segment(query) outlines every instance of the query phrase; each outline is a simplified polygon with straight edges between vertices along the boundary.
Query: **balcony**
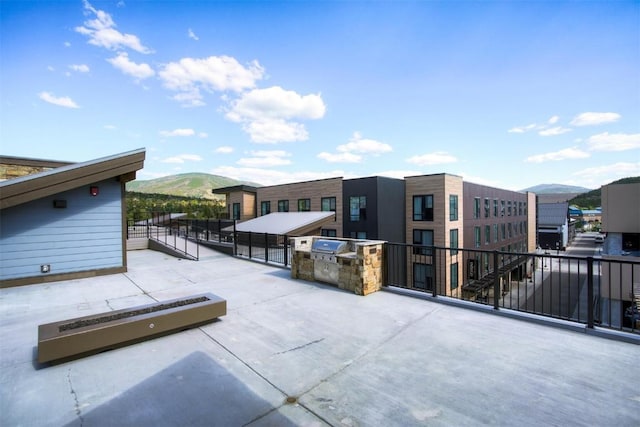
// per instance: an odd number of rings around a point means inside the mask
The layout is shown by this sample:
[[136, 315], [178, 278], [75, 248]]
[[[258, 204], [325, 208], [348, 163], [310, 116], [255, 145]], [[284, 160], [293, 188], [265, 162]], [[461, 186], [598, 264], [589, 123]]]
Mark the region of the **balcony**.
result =
[[[268, 264], [253, 263], [201, 248], [200, 261], [180, 260], [159, 252], [144, 250], [128, 252], [128, 273], [39, 285], [0, 289], [0, 368], [0, 425], [76, 426], [85, 425], [223, 425], [227, 426], [354, 425], [640, 425], [639, 345], [617, 341], [384, 291], [361, 297], [329, 285], [290, 279], [290, 271]], [[39, 324], [184, 297], [209, 291], [227, 300], [227, 315], [211, 324], [61, 364], [38, 366], [35, 349]]]

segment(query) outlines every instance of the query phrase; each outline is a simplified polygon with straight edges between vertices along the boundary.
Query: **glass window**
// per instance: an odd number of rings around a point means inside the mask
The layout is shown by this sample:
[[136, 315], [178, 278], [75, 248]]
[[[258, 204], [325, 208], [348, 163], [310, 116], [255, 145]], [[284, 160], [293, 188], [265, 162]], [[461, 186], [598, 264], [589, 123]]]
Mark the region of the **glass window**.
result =
[[490, 216], [490, 200], [489, 198], [485, 198], [484, 201], [484, 216], [485, 218], [489, 218]]
[[485, 225], [485, 245], [487, 245], [491, 243], [491, 226], [489, 225]]
[[451, 249], [449, 254], [454, 255], [458, 253], [457, 248], [459, 247], [458, 238], [458, 229], [450, 229], [449, 234], [450, 232], [450, 247]]
[[512, 214], [512, 202], [509, 200], [507, 203], [507, 216], [511, 216]]
[[321, 231], [321, 235], [325, 237], [337, 237], [337, 233], [335, 229], [324, 229], [324, 227]]
[[500, 216], [503, 217], [505, 216], [505, 201], [503, 200], [500, 201], [501, 205], [501, 209]]
[[[413, 229], [413, 245], [429, 246], [433, 246], [433, 230], [427, 230]], [[414, 247], [413, 253], [417, 255], [431, 255], [431, 248], [418, 247]]]
[[458, 220], [458, 196], [456, 195], [451, 195], [449, 196], [449, 200], [450, 220], [453, 221]]
[[356, 221], [366, 220], [366, 196], [354, 196], [349, 198], [350, 214], [350, 220], [355, 222]]
[[278, 203], [278, 212], [289, 212], [289, 201], [287, 200], [279, 200]]
[[498, 224], [493, 224], [493, 240], [494, 242], [498, 242], [499, 238], [498, 229]]
[[310, 199], [299, 199], [298, 202], [298, 210], [299, 212], [303, 212], [310, 211]]
[[455, 263], [451, 263], [450, 266], [450, 289], [453, 290], [457, 288], [458, 286], [458, 264], [457, 262]]
[[494, 199], [493, 202], [493, 208], [494, 212], [493, 215], [494, 217], [498, 217], [498, 199]]
[[507, 239], [506, 238], [506, 227], [505, 223], [501, 223], [501, 240]]
[[416, 196], [413, 196], [413, 221], [433, 221], [433, 195], [420, 195]]
[[361, 231], [357, 232], [353, 231], [351, 232], [350, 233], [350, 238], [357, 239], [366, 239], [367, 237], [366, 232]]
[[241, 219], [241, 215], [240, 214], [241, 212], [240, 207], [240, 203], [233, 203], [232, 207], [233, 211], [232, 214], [233, 218], [231, 219], [237, 220]]
[[335, 212], [336, 210], [336, 198], [334, 197], [326, 197], [321, 199], [321, 210], [324, 211], [330, 211]]
[[481, 246], [481, 229], [479, 226], [475, 226], [474, 229], [475, 247], [477, 248]]
[[433, 289], [433, 272], [432, 265], [420, 263], [413, 263], [413, 284], [414, 288], [430, 291]]
[[473, 218], [476, 219], [480, 218], [480, 199], [481, 198], [478, 197], [474, 198], [474, 205]]
[[262, 201], [261, 204], [261, 214], [262, 216], [267, 215], [270, 213], [271, 213], [270, 201]]

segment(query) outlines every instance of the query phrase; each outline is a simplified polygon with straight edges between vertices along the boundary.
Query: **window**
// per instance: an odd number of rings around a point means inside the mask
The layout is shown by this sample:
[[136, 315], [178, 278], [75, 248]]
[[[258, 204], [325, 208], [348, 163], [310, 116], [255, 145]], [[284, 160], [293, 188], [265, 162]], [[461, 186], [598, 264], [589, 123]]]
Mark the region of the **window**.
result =
[[494, 212], [493, 215], [494, 217], [498, 217], [498, 199], [494, 199], [493, 202], [493, 208]]
[[493, 224], [493, 240], [494, 242], [498, 242], [499, 238], [498, 229], [498, 224]]
[[298, 211], [301, 212], [305, 212], [310, 211], [310, 199], [299, 199], [298, 202]]
[[501, 202], [501, 209], [500, 216], [504, 217], [505, 215], [505, 201], [503, 200], [499, 201]]
[[505, 223], [501, 223], [501, 240], [507, 239], [506, 238], [506, 227]]
[[289, 201], [287, 200], [279, 200], [278, 203], [278, 212], [289, 212]]
[[507, 216], [511, 216], [512, 214], [512, 202], [509, 200], [507, 203]]
[[489, 198], [485, 198], [484, 201], [484, 216], [485, 218], [489, 218], [490, 216], [490, 200]]
[[367, 237], [366, 232], [361, 231], [357, 232], [353, 231], [351, 232], [350, 233], [350, 238], [357, 239], [366, 239]]
[[321, 199], [321, 210], [324, 211], [330, 211], [335, 212], [336, 210], [336, 198], [334, 197], [326, 197]]
[[474, 228], [475, 246], [477, 248], [479, 248], [481, 245], [481, 229], [479, 226], [475, 226]]
[[451, 263], [450, 266], [450, 289], [453, 290], [457, 288], [458, 286], [458, 264], [457, 262], [455, 263]]
[[458, 220], [458, 196], [456, 195], [451, 195], [449, 196], [449, 200], [450, 220], [453, 221]]
[[508, 223], [508, 237], [511, 238], [513, 237], [512, 224], [510, 223]]
[[[413, 229], [413, 245], [429, 246], [433, 246], [433, 230], [427, 230]], [[417, 255], [431, 255], [431, 248], [419, 247], [414, 247], [413, 253]]]
[[413, 196], [413, 221], [433, 221], [433, 195], [421, 195], [417, 196]]
[[321, 236], [328, 237], [337, 237], [337, 233], [335, 229], [324, 229], [324, 227], [321, 231]]
[[521, 216], [523, 215], [523, 206], [522, 202], [518, 202], [518, 215]]
[[432, 265], [419, 263], [413, 263], [413, 287], [416, 288], [429, 291], [433, 290], [433, 270]]
[[270, 201], [262, 201], [261, 204], [261, 214], [262, 216], [267, 215], [270, 213], [271, 213], [271, 208]]
[[473, 218], [476, 219], [480, 218], [480, 198], [478, 197], [477, 196], [474, 200], [474, 205]]
[[355, 222], [366, 219], [366, 196], [353, 196], [355, 197], [350, 197], [349, 201], [350, 211], [350, 220]]
[[487, 245], [491, 243], [491, 226], [489, 225], [485, 225], [485, 245]]
[[240, 203], [233, 203], [232, 208], [233, 210], [232, 215], [232, 219], [237, 220], [241, 219], [241, 216]]
[[458, 253], [457, 249], [459, 244], [458, 241], [458, 229], [452, 229], [449, 231], [450, 237], [450, 247], [451, 249], [449, 254], [454, 255]]

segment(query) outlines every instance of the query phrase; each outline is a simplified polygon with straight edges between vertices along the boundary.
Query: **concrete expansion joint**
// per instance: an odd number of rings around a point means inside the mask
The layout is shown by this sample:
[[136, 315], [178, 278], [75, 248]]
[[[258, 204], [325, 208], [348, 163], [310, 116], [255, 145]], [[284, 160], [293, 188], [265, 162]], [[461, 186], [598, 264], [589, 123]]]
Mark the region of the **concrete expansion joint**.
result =
[[78, 398], [78, 396], [73, 386], [71, 378], [71, 368], [69, 368], [67, 374], [67, 379], [69, 386], [70, 390], [70, 394], [71, 394], [74, 400], [75, 412], [77, 416], [80, 421], [80, 427], [83, 427], [84, 421]]
[[125, 272], [124, 274], [123, 272], [124, 277], [126, 277], [133, 285], [139, 289], [143, 295], [147, 296], [156, 302], [160, 302], [159, 300], [154, 297], [141, 287]]

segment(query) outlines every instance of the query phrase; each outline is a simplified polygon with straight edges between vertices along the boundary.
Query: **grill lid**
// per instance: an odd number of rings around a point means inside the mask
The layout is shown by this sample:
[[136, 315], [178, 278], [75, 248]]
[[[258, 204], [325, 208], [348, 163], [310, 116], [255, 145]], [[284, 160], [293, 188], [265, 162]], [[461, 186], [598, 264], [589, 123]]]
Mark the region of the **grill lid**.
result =
[[335, 240], [330, 240], [318, 239], [313, 242], [312, 247], [312, 252], [317, 252], [337, 254], [347, 252], [347, 242]]

